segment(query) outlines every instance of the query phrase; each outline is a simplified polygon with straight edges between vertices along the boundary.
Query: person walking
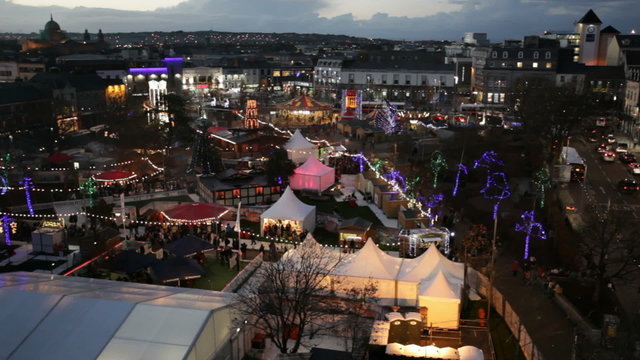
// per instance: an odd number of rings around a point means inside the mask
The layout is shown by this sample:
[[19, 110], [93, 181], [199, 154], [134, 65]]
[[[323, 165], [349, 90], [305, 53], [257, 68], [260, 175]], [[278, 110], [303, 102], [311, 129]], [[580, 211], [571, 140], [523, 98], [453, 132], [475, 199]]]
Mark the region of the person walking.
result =
[[511, 266], [511, 270], [512, 270], [513, 277], [516, 277], [520, 268], [520, 266], [518, 260], [514, 260]]

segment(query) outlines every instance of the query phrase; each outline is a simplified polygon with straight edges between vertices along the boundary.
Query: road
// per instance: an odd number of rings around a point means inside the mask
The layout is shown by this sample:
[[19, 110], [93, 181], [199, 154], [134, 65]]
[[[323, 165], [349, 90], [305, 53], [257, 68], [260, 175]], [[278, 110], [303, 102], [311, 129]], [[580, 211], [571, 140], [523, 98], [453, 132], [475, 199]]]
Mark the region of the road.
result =
[[[590, 195], [595, 203], [606, 205], [610, 203], [612, 207], [625, 209], [630, 211], [630, 215], [634, 216], [636, 219], [640, 219], [640, 201], [637, 194], [623, 194], [617, 189], [617, 185], [620, 180], [635, 177], [626, 169], [626, 165], [617, 160], [613, 162], [604, 162], [600, 153], [595, 152], [595, 147], [598, 143], [591, 143], [584, 141], [576, 140], [572, 145], [586, 161], [587, 165], [586, 188], [577, 184], [570, 184], [569, 190], [577, 205], [578, 209], [583, 209], [584, 202]], [[635, 178], [640, 178], [636, 174]]]
[[[591, 196], [597, 203], [627, 210], [632, 217], [636, 220], [640, 219], [640, 194], [622, 194], [617, 188], [617, 182], [625, 178], [634, 178], [640, 181], [640, 176], [632, 174], [626, 170], [626, 165], [617, 160], [613, 162], [604, 162], [601, 155], [594, 150], [597, 143], [590, 143], [585, 141], [577, 140], [572, 144], [587, 163], [587, 172], [586, 181], [588, 193], [584, 187], [578, 184], [570, 184], [569, 189], [578, 210], [584, 209], [583, 205], [587, 197]], [[640, 301], [640, 287], [640, 273], [635, 273], [633, 281], [615, 281], [614, 284], [618, 299], [631, 321], [639, 314], [638, 305]], [[617, 137], [619, 142], [632, 143], [627, 138]], [[631, 150], [640, 160], [640, 148]]]

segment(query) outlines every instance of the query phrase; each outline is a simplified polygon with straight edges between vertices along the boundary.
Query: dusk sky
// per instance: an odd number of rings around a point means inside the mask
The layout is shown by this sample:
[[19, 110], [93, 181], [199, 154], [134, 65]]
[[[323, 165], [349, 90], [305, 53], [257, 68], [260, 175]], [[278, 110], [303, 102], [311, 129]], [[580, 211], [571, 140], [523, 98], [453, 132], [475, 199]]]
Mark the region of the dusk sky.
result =
[[572, 30], [574, 21], [579, 19], [589, 8], [593, 8], [605, 25], [612, 25], [623, 33], [628, 33], [633, 29], [640, 29], [640, 20], [631, 9], [637, 9], [637, 0], [596, 1], [592, 0], [187, 0], [183, 1], [169, 0], [144, 1], [140, 0], [0, 0], [0, 32], [38, 32], [51, 14], [65, 31], [80, 32], [87, 28], [92, 33], [101, 28], [104, 32], [194, 30], [214, 30], [225, 31], [325, 33], [413, 40], [443, 39], [456, 40], [466, 31], [487, 32], [490, 39], [496, 41], [508, 38], [518, 38], [530, 34], [538, 34], [546, 30]]

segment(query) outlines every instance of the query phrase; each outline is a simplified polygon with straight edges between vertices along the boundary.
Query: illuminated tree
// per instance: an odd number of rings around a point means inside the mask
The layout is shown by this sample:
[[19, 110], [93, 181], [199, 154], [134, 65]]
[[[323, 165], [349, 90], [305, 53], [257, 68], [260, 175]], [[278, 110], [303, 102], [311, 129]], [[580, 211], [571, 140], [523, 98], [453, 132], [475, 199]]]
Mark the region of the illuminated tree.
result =
[[536, 237], [542, 239], [547, 239], [546, 234], [541, 224], [535, 221], [535, 214], [533, 210], [529, 211], [525, 211], [521, 216], [522, 223], [515, 225], [516, 231], [525, 232], [525, 241], [524, 254], [523, 259], [529, 259], [530, 241], [532, 237]]

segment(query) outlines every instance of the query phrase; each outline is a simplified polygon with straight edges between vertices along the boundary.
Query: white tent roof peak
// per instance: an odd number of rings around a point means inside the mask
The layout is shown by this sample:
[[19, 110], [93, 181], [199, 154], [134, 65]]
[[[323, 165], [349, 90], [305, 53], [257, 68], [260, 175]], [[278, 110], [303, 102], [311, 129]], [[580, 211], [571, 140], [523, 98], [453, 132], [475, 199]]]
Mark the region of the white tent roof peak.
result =
[[299, 129], [297, 129], [289, 140], [284, 146], [288, 150], [306, 149], [313, 148], [317, 148], [317, 146], [306, 139], [301, 133]]
[[268, 209], [261, 215], [261, 218], [271, 219], [292, 220], [297, 220], [299, 221], [304, 220], [309, 213], [315, 210], [315, 206], [305, 204], [305, 203], [298, 199], [291, 188], [288, 186], [279, 199]]
[[319, 161], [316, 157], [310, 156], [303, 164], [294, 170], [294, 173], [299, 174], [312, 175], [316, 175], [320, 176], [332, 171], [334, 169]]
[[433, 243], [425, 253], [414, 259], [405, 259], [399, 272], [397, 280], [406, 281], [418, 282], [427, 277], [432, 277], [437, 271], [443, 271], [445, 276], [449, 281], [456, 280], [456, 282], [463, 282], [464, 276], [464, 264], [454, 262], [446, 258]]
[[451, 299], [457, 301], [459, 301], [460, 298], [457, 292], [452, 285], [447, 279], [443, 271], [439, 271], [436, 276], [429, 281], [425, 281], [421, 286], [420, 297], [427, 297], [440, 298]]
[[344, 275], [352, 277], [360, 277], [376, 279], [395, 280], [403, 259], [398, 258], [388, 255], [378, 248], [370, 237], [363, 247], [354, 255], [343, 263], [336, 271], [336, 275]]

